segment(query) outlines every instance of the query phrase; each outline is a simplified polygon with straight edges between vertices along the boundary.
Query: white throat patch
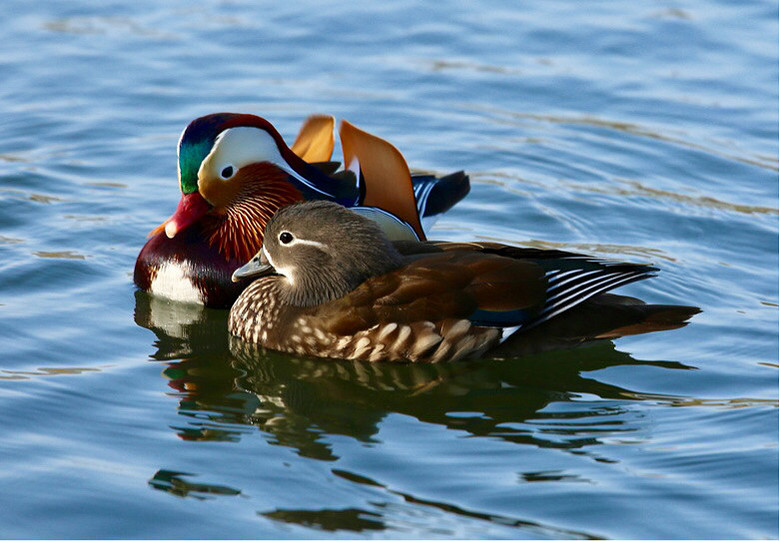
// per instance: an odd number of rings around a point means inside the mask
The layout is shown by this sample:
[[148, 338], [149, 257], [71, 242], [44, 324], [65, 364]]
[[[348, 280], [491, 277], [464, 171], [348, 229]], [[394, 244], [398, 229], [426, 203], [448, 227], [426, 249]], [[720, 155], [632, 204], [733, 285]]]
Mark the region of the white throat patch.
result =
[[[276, 273], [284, 276], [292, 286], [295, 282], [295, 275], [296, 267], [292, 266], [280, 266], [273, 261], [273, 260], [264, 243], [262, 251], [269, 264], [275, 269]], [[329, 251], [327, 245], [321, 242], [308, 239], [302, 239], [295, 236], [290, 242], [280, 245], [279, 250], [283, 250], [298, 245], [306, 245], [315, 247], [326, 253]]]
[[281, 267], [274, 263], [273, 259], [264, 244], [262, 248], [262, 251], [269, 264], [272, 266], [277, 274], [284, 276], [291, 286], [294, 284], [294, 269], [290, 267]]

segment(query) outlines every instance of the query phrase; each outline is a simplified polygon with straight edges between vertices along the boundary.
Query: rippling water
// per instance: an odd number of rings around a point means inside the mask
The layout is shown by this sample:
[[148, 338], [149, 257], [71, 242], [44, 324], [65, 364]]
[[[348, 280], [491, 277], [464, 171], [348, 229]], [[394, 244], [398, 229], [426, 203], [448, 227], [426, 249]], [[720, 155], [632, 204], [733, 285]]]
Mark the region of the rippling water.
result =
[[[228, 2], [36, 3], [8, 0], [0, 36], [2, 132], [0, 155], [0, 537], [216, 537], [761, 538], [778, 536], [778, 6], [770, 1], [718, 2], [541, 2], [513, 7], [501, 2], [362, 3], [359, 7], [317, 2], [264, 3]], [[309, 113], [331, 113], [395, 143], [414, 168], [443, 173], [463, 168], [472, 176], [472, 194], [437, 223], [431, 236], [446, 239], [482, 239], [572, 250], [658, 265], [659, 277], [623, 289], [650, 302], [696, 304], [704, 310], [684, 329], [496, 362], [479, 362], [446, 367], [372, 366], [250, 355], [226, 337], [226, 313], [175, 305], [135, 292], [130, 272], [148, 231], [172, 213], [177, 202], [175, 147], [180, 130], [193, 118], [219, 109], [264, 115], [290, 140]]]

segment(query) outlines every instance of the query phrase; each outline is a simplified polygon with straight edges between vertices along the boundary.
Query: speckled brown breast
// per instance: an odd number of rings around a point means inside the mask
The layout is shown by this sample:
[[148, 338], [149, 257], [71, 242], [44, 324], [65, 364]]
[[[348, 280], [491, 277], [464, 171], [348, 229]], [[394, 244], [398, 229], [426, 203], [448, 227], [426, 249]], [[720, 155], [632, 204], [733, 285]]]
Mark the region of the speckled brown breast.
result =
[[285, 278], [274, 276], [257, 280], [242, 293], [231, 310], [228, 331], [244, 340], [284, 352], [321, 357], [368, 361], [446, 362], [479, 356], [497, 343], [501, 335], [501, 329], [474, 326], [465, 318], [448, 318], [438, 321], [421, 320], [408, 322], [380, 321], [373, 323], [365, 318], [364, 328], [348, 333], [338, 332], [339, 320], [334, 314], [344, 315], [342, 309], [348, 310], [355, 297], [365, 296], [365, 291], [356, 291], [344, 298], [322, 305], [310, 307], [297, 307], [284, 304], [279, 299], [279, 281]]

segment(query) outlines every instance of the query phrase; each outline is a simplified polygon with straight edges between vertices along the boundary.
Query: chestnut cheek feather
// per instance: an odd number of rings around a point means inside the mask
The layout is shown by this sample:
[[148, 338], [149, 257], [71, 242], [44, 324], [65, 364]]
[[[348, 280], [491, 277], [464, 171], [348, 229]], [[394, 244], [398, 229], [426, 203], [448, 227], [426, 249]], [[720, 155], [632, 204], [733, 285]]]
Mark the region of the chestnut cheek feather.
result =
[[199, 191], [203, 197], [213, 205], [217, 209], [223, 209], [228, 206], [238, 197], [242, 190], [242, 186], [247, 178], [236, 175], [235, 177], [227, 181], [210, 177], [204, 177], [199, 180]]
[[216, 225], [208, 240], [228, 259], [245, 263], [261, 248], [265, 226], [273, 215], [279, 208], [303, 200], [303, 196], [289, 181], [286, 173], [269, 163], [259, 163], [245, 166], [228, 182], [220, 181], [227, 188], [228, 183], [239, 188], [233, 188], [232, 198], [224, 207], [224, 216]]

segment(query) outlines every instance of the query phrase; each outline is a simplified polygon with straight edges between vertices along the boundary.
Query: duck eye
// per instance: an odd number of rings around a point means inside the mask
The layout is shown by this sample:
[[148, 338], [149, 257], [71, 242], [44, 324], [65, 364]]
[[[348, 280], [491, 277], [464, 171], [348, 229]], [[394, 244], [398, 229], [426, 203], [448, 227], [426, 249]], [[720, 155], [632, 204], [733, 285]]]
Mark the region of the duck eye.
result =
[[227, 179], [231, 177], [234, 173], [234, 169], [232, 165], [226, 165], [222, 170], [220, 174], [223, 179]]
[[293, 239], [294, 238], [292, 234], [286, 231], [283, 232], [279, 234], [279, 241], [283, 244], [289, 244]]

